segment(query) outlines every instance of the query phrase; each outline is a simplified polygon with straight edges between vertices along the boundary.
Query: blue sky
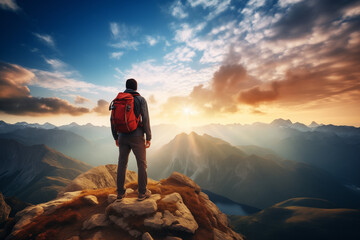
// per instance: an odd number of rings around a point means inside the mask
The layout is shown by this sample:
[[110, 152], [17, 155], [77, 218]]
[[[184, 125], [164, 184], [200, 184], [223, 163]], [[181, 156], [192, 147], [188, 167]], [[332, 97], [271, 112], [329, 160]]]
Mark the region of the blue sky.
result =
[[314, 120], [321, 122], [359, 125], [356, 104], [359, 93], [359, 73], [357, 69], [360, 37], [359, 28], [360, 5], [358, 1], [243, 0], [109, 1], [36, 1], [0, 0], [0, 52], [1, 72], [0, 117], [10, 122], [16, 122], [24, 119], [30, 122], [43, 122], [48, 121], [59, 124], [75, 121], [82, 123], [108, 124], [107, 105], [123, 87], [126, 79], [132, 77], [138, 80], [140, 93], [146, 97], [155, 123], [190, 122], [195, 124], [267, 121], [280, 117], [306, 122]]

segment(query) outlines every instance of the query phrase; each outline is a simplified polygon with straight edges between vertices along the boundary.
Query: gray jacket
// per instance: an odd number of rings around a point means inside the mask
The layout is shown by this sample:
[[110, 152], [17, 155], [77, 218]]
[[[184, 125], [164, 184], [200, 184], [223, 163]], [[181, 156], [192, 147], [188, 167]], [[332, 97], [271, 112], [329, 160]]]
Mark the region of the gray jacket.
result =
[[[150, 141], [152, 137], [151, 134], [150, 122], [147, 103], [144, 97], [140, 96], [134, 96], [134, 112], [137, 118], [141, 113], [141, 118], [138, 127], [133, 131], [129, 133], [117, 133], [112, 123], [111, 122], [111, 127], [112, 133], [114, 140], [118, 140], [119, 137], [126, 136], [144, 136], [144, 132], [146, 135], [146, 140]], [[123, 92], [128, 93], [134, 93], [137, 92], [131, 89], [127, 89]]]

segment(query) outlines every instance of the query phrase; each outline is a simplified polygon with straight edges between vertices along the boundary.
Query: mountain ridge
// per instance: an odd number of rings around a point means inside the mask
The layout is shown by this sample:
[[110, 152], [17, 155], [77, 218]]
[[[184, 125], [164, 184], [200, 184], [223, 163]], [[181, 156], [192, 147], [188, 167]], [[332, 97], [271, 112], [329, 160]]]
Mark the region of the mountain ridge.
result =
[[81, 173], [91, 168], [90, 166], [78, 160], [70, 158], [61, 153], [54, 150], [43, 144], [40, 145], [26, 146], [12, 139], [0, 139], [0, 157], [2, 161], [0, 163], [0, 189], [6, 196], [17, 196], [21, 200], [32, 203], [36, 203], [49, 200], [56, 197], [57, 193], [74, 178]]
[[[334, 177], [322, 170], [300, 162], [278, 159], [273, 156], [268, 158], [255, 155], [248, 155], [225, 141], [206, 135], [201, 136], [195, 133], [190, 134], [180, 134], [171, 141], [149, 157], [149, 175], [155, 179], [160, 179], [174, 171], [177, 171], [190, 177], [203, 188], [229, 198], [234, 201], [260, 208], [268, 207], [277, 202], [294, 197], [302, 196], [328, 198], [345, 206], [350, 206], [354, 207], [359, 197], [341, 184]], [[332, 194], [335, 190], [339, 195], [335, 196]]]

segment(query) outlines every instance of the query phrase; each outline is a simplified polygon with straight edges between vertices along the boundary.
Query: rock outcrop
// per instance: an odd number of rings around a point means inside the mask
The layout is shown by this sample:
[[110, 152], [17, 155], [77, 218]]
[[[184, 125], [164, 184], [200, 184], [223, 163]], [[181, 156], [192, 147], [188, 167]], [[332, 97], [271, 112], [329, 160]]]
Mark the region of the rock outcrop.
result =
[[[149, 181], [148, 187], [153, 193], [150, 198], [141, 201], [137, 201], [137, 182], [129, 180], [135, 176], [131, 173], [126, 185], [127, 189], [127, 196], [121, 200], [116, 200], [116, 189], [110, 187], [114, 178], [110, 175], [109, 166], [102, 166], [91, 170], [73, 181], [67, 188], [72, 190], [87, 187], [94, 188], [101, 186], [100, 188], [69, 192], [63, 193], [59, 198], [49, 202], [29, 207], [18, 213], [15, 219], [16, 223], [11, 234], [7, 239], [27, 239], [30, 235], [35, 239], [70, 239], [74, 240], [89, 239], [170, 239], [231, 239], [242, 240], [243, 237], [231, 229], [226, 217], [197, 185], [189, 178], [179, 173], [173, 173], [169, 178], [158, 181]], [[107, 171], [109, 174], [104, 176], [105, 180], [94, 173]], [[88, 179], [81, 185], [79, 179]], [[61, 227], [62, 231], [57, 230]]]
[[[81, 174], [72, 181], [62, 192], [69, 192], [87, 189], [111, 188], [116, 187], [117, 171], [117, 164], [109, 164], [93, 168], [86, 172]], [[127, 171], [126, 176], [125, 183], [131, 182], [137, 180], [137, 174], [133, 171]]]
[[0, 193], [0, 225], [2, 224], [8, 219], [11, 209], [5, 201], [4, 197], [2, 193]]

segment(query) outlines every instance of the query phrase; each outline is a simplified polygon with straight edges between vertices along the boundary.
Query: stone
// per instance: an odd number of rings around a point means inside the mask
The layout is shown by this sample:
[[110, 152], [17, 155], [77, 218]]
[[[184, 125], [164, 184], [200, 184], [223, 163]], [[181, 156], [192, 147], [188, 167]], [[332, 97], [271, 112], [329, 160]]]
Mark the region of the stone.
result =
[[[165, 202], [166, 203], [170, 202], [174, 202], [176, 203], [177, 211], [175, 217], [173, 214], [166, 210], [164, 213], [164, 223], [166, 223], [169, 229], [177, 230], [192, 233], [194, 233], [198, 227], [198, 225], [190, 211], [187, 207], [183, 202], [183, 200], [180, 194], [178, 193], [171, 193], [173, 194], [166, 195], [161, 201]], [[172, 222], [171, 224], [169, 223]]]
[[91, 205], [98, 205], [99, 203], [97, 197], [93, 195], [86, 195], [88, 196], [84, 196], [83, 198], [85, 201]]
[[44, 213], [42, 213], [47, 215], [53, 213], [58, 207], [64, 203], [72, 200], [81, 194], [81, 191], [75, 191], [73, 192], [67, 192], [62, 195], [62, 197], [60, 197], [54, 200], [44, 203], [37, 205], [44, 209]]
[[33, 205], [35, 206], [30, 206], [19, 212], [15, 215], [15, 219], [16, 223], [13, 229], [13, 231], [16, 231], [21, 229], [26, 225], [32, 222], [33, 219], [38, 216], [44, 213], [44, 209], [41, 206], [37, 205]]
[[137, 238], [141, 236], [141, 232], [137, 230], [133, 229], [128, 232], [130, 236], [134, 237], [132, 238]]
[[162, 214], [158, 212], [153, 216], [144, 220], [144, 225], [151, 228], [158, 230], [164, 228], [171, 230], [186, 232], [190, 233], [194, 233], [198, 227], [198, 225], [190, 211], [184, 203], [182, 198], [179, 193], [174, 193], [167, 195], [159, 201], [166, 203], [170, 203], [171, 202], [175, 203], [177, 209], [174, 216], [169, 210], [165, 210], [163, 216], [161, 216]]
[[125, 198], [120, 201], [116, 201], [109, 205], [106, 209], [106, 213], [125, 217], [132, 216], [146, 215], [147, 214], [155, 213], [157, 209], [157, 206], [156, 201], [160, 199], [162, 197], [158, 194], [152, 194], [151, 197], [142, 201], [138, 201], [137, 198]]
[[96, 227], [103, 227], [108, 225], [108, 221], [106, 215], [104, 214], [93, 214], [88, 220], [84, 221], [82, 229], [84, 230], [88, 230], [92, 229]]
[[8, 219], [11, 209], [10, 207], [5, 201], [3, 194], [0, 191], [0, 225], [4, 223]]
[[110, 204], [114, 202], [117, 198], [117, 195], [115, 194], [109, 194], [107, 200], [108, 203]]
[[182, 240], [182, 238], [172, 236], [168, 236], [163, 240]]
[[161, 212], [155, 212], [157, 213], [153, 216], [149, 218], [144, 219], [144, 226], [149, 227], [154, 229], [159, 230], [161, 229], [164, 222], [162, 219], [163, 216]]
[[201, 191], [201, 189], [199, 185], [198, 185], [192, 180], [188, 177], [178, 172], [173, 172], [169, 178], [167, 179], [172, 179], [176, 181], [194, 189], [196, 193], [200, 193]]
[[88, 240], [106, 240], [105, 236], [104, 235], [101, 231], [96, 232], [92, 237], [85, 239]]
[[126, 231], [129, 231], [130, 229], [128, 223], [124, 220], [125, 219], [117, 216], [111, 215], [109, 217], [110, 221], [114, 223], [116, 225], [122, 229]]
[[142, 236], [142, 240], [154, 240], [150, 234], [151, 233], [145, 232]]

